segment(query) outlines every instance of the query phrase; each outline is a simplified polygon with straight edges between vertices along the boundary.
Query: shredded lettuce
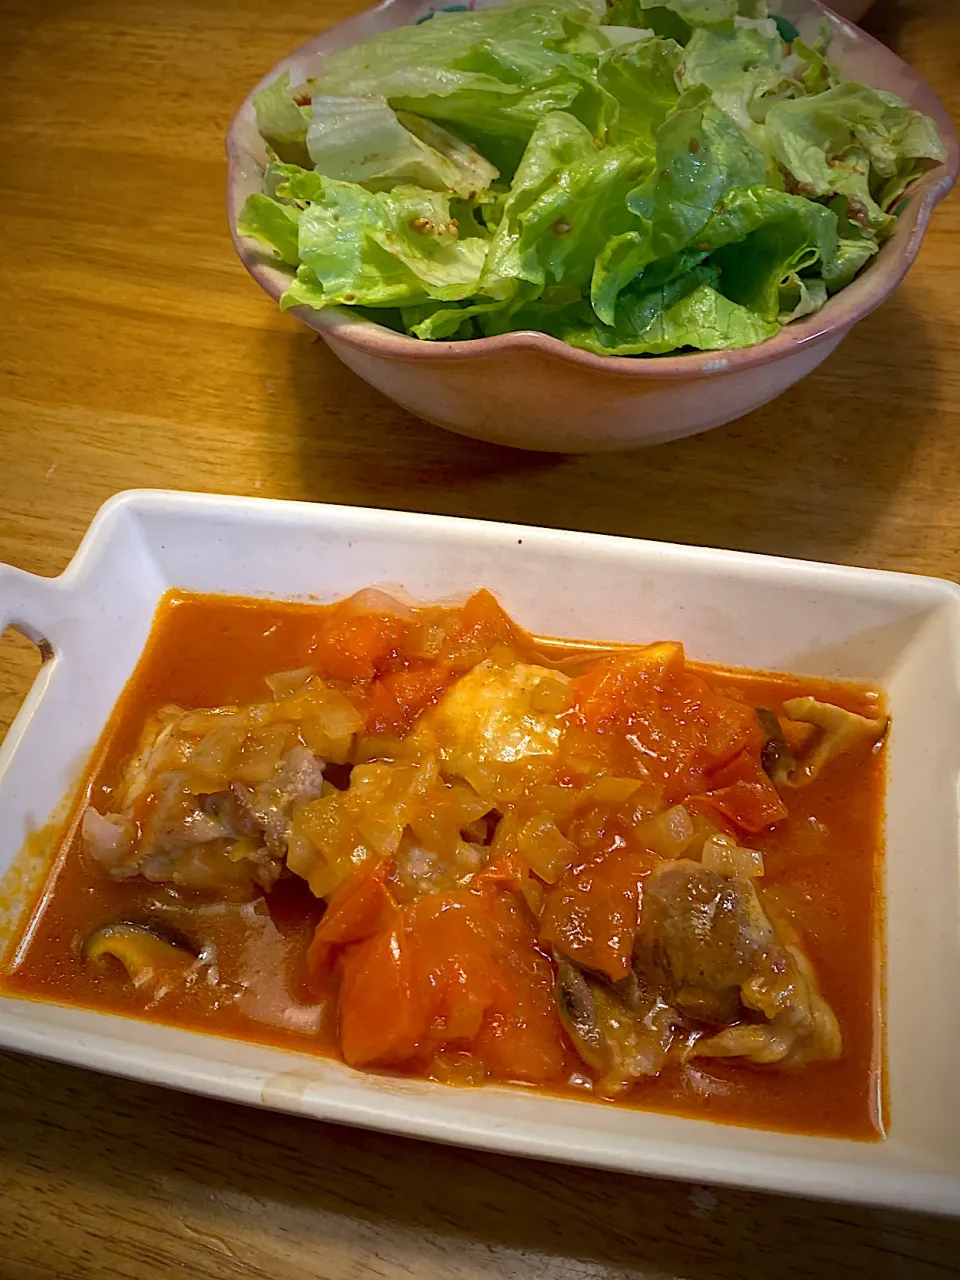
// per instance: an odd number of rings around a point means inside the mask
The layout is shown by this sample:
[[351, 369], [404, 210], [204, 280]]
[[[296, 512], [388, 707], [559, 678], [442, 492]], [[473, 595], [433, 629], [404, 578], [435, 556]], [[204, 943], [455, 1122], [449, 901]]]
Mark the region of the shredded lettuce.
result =
[[261, 192], [248, 198], [237, 228], [294, 271], [281, 306], [351, 306], [423, 341], [459, 340], [533, 328], [600, 355], [637, 356], [752, 346], [820, 307], [867, 265], [895, 226], [895, 209], [909, 184], [946, 154], [934, 122], [892, 94], [840, 79], [828, 59], [828, 25], [806, 43], [785, 21], [768, 17], [764, 0], [521, 0], [505, 4], [480, 5], [393, 30], [329, 56], [319, 78], [294, 87], [284, 75], [255, 97], [256, 123], [269, 153]]
[[775, 24], [770, 19], [752, 23], [739, 20], [729, 25], [697, 28], [684, 49], [681, 82], [686, 86], [705, 85], [711, 92], [714, 104], [728, 114], [740, 127], [749, 132], [755, 122], [750, 108], [763, 95], [776, 92], [784, 79], [782, 42]]
[[633, 219], [626, 200], [645, 168], [631, 147], [594, 146], [594, 138], [584, 125], [567, 113], [553, 112], [546, 116], [531, 137], [490, 245], [480, 290], [494, 298], [507, 298], [526, 285], [539, 295], [548, 284], [567, 284], [582, 290], [588, 285], [598, 252], [609, 237], [625, 230]]
[[306, 144], [310, 117], [310, 107], [299, 106], [289, 82], [289, 73], [285, 72], [276, 81], [254, 97], [254, 105], [258, 130], [269, 147], [284, 161], [301, 165], [310, 165], [310, 159]]
[[334, 97], [319, 94], [312, 99], [312, 115], [306, 138], [307, 150], [317, 172], [332, 178], [361, 183], [371, 190], [389, 190], [400, 184], [415, 184], [429, 190], [452, 192], [466, 198], [477, 198], [499, 176], [497, 169], [483, 158], [472, 145], [435, 122], [411, 114], [395, 112], [383, 97]]

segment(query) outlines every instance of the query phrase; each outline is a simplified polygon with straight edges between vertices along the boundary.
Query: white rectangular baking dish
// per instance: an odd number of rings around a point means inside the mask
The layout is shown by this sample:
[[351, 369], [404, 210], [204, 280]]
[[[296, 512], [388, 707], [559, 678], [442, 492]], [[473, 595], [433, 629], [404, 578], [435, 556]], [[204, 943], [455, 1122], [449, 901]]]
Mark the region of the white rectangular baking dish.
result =
[[145, 643], [158, 599], [169, 588], [331, 601], [370, 584], [400, 585], [427, 602], [488, 585], [522, 625], [557, 636], [630, 642], [679, 637], [694, 659], [870, 681], [885, 688], [892, 713], [887, 806], [886, 1018], [891, 1123], [886, 1141], [870, 1144], [766, 1132], [491, 1087], [469, 1090], [357, 1073], [337, 1063], [99, 1013], [6, 998], [0, 1000], [0, 1046], [204, 1094], [436, 1140], [635, 1172], [960, 1214], [960, 886], [958, 882], [958, 765], [960, 761], [960, 588], [939, 580], [608, 537], [374, 510], [159, 492], [130, 492], [103, 507], [66, 572], [52, 581], [0, 566], [0, 631], [10, 622], [53, 650], [0, 752], [0, 944], [9, 938], [41, 868], [23, 863], [26, 839], [61, 809]]

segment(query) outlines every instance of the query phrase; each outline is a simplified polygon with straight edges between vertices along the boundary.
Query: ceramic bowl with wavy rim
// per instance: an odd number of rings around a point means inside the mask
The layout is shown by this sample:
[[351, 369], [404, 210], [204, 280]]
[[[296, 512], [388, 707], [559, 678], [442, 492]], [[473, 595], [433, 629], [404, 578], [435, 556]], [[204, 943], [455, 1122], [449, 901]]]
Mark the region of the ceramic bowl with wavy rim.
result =
[[[936, 120], [947, 149], [946, 163], [931, 169], [913, 185], [892, 236], [864, 272], [813, 315], [793, 323], [760, 345], [739, 350], [637, 358], [594, 355], [539, 332], [525, 331], [467, 341], [424, 342], [358, 317], [345, 308], [295, 308], [293, 314], [318, 333], [344, 363], [383, 393], [418, 416], [462, 434], [495, 443], [545, 451], [607, 451], [657, 443], [701, 432], [732, 420], [776, 397], [823, 361], [856, 323], [889, 297], [917, 255], [933, 209], [955, 183], [960, 165], [957, 137], [945, 108], [922, 78], [886, 47], [814, 0], [785, 0], [778, 10], [808, 34], [824, 16], [832, 28], [831, 56], [844, 77], [894, 92]], [[271, 298], [277, 301], [290, 280], [290, 271], [235, 232], [237, 216], [248, 195], [260, 190], [266, 151], [255, 126], [253, 95], [287, 70], [294, 84], [319, 73], [325, 56], [388, 29], [412, 23], [443, 4], [422, 0], [386, 0], [380, 5], [325, 32], [280, 62], [252, 89], [232, 121], [226, 139], [228, 162], [227, 214], [236, 249], [245, 267]]]

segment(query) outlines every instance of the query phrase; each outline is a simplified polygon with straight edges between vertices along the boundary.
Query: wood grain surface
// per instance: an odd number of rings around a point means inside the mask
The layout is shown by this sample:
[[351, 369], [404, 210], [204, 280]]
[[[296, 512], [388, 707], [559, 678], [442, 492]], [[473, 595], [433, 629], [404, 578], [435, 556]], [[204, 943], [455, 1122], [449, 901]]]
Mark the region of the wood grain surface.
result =
[[[236, 263], [225, 226], [222, 139], [230, 115], [250, 84], [292, 47], [361, 6], [355, 0], [0, 0], [0, 559], [47, 575], [63, 569], [97, 507], [119, 488], [158, 486], [417, 509], [773, 552], [942, 575], [960, 576], [960, 202], [942, 205], [907, 282], [816, 372], [773, 404], [708, 435], [642, 453], [603, 457], [528, 456], [447, 436], [390, 405], [267, 301]], [[464, 1152], [248, 1110], [9, 1055], [0, 1057], [0, 1278], [141, 1279], [175, 1276], [305, 1279], [594, 1280], [744, 1280], [748, 1277], [936, 1277], [960, 1273], [960, 1227], [943, 1220], [603, 1174]], [[887, 0], [867, 23], [928, 78], [956, 116], [960, 107], [960, 7], [952, 0]], [[0, 641], [0, 734], [37, 668], [32, 647], [9, 636]]]

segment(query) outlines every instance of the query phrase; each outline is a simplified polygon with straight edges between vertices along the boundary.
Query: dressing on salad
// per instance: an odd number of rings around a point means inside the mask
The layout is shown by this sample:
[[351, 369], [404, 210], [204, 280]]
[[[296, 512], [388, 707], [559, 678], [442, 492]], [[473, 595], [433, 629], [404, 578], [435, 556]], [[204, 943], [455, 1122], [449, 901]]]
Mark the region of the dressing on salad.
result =
[[535, 329], [593, 353], [632, 356], [751, 346], [818, 308], [853, 279], [890, 235], [909, 183], [946, 154], [934, 122], [890, 93], [841, 79], [829, 60], [828, 25], [807, 41], [784, 19], [767, 16], [765, 0], [552, 0], [435, 14], [413, 26], [392, 29], [326, 57], [318, 77], [294, 86], [285, 74], [255, 97], [257, 125], [268, 150], [262, 191], [248, 197], [237, 229], [267, 247], [294, 271], [281, 306], [347, 306], [417, 339], [465, 339]]

